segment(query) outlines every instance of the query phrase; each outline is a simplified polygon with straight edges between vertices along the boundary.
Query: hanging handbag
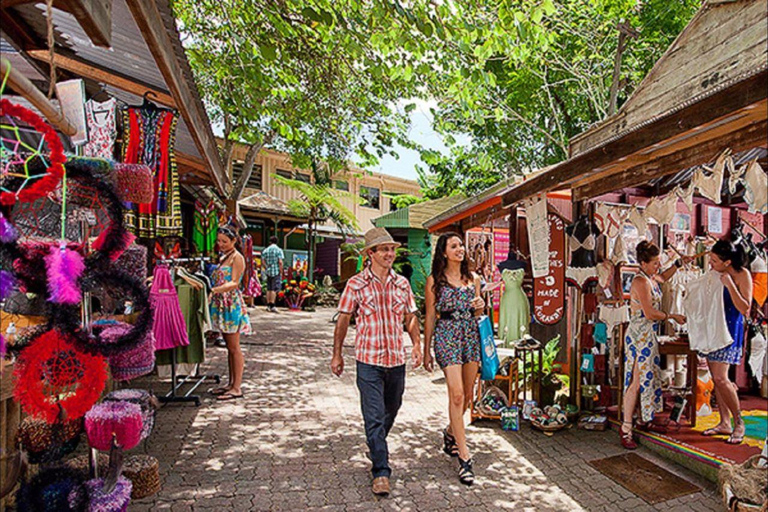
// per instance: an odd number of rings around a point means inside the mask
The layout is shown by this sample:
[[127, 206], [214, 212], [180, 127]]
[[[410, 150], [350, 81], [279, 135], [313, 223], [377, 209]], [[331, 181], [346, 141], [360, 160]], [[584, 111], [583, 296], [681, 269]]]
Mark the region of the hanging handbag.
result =
[[[483, 315], [477, 317], [481, 346], [481, 380], [494, 380], [500, 367], [500, 364], [496, 349], [493, 331], [493, 326], [490, 319], [487, 315]], [[481, 297], [479, 277], [475, 277], [475, 293], [476, 297]]]

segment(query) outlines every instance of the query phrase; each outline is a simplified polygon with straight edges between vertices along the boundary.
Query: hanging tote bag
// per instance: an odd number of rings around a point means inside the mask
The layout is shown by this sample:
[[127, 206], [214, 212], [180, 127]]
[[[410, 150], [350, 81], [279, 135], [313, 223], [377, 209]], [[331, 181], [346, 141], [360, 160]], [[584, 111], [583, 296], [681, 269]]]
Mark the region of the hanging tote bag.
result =
[[[493, 326], [490, 319], [487, 315], [477, 317], [481, 346], [481, 380], [494, 380], [499, 369], [500, 364], [496, 349], [493, 331]], [[476, 297], [481, 297], [480, 282], [480, 278], [475, 276], [475, 293]]]

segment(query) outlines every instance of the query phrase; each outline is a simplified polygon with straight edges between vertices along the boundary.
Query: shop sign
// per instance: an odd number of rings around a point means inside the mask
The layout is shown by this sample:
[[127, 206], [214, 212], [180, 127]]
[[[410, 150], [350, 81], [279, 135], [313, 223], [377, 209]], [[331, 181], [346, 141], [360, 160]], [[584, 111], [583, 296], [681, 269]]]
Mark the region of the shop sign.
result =
[[534, 317], [540, 324], [553, 325], [560, 321], [563, 315], [565, 302], [564, 298], [565, 288], [565, 223], [559, 215], [549, 212], [548, 217], [550, 235], [549, 242], [549, 273], [545, 276], [534, 279], [534, 292], [533, 311]]

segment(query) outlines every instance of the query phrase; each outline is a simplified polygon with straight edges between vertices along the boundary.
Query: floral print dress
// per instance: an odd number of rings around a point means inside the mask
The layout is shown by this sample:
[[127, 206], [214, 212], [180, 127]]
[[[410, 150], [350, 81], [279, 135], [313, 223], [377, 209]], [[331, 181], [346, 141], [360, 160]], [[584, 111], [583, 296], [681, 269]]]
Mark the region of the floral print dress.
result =
[[[215, 293], [211, 297], [210, 313], [213, 331], [229, 334], [239, 333], [244, 334], [251, 334], [250, 320], [242, 294], [239, 288], [223, 293]], [[219, 265], [212, 274], [213, 286], [220, 286], [231, 281], [232, 273], [232, 267]]]
[[[454, 365], [461, 365], [471, 362], [481, 362], [480, 340], [478, 324], [471, 306], [471, 302], [475, 295], [474, 285], [470, 285], [458, 288], [446, 284], [441, 287], [436, 305], [437, 317], [434, 334], [434, 341], [435, 359], [441, 368]], [[454, 318], [448, 319], [440, 318], [440, 312], [453, 312]]]
[[[651, 320], [646, 318], [641, 308], [631, 314], [625, 341], [624, 374], [624, 392], [626, 393], [633, 379], [633, 368], [637, 362], [640, 386], [639, 391], [641, 418], [643, 422], [651, 422], [655, 414], [663, 409], [661, 382], [659, 374], [660, 357], [656, 333], [657, 325]], [[661, 308], [662, 293], [660, 287], [648, 277], [641, 273], [635, 279], [646, 278], [652, 283], [652, 305], [657, 310]], [[633, 302], [639, 306], [639, 301], [632, 299]]]

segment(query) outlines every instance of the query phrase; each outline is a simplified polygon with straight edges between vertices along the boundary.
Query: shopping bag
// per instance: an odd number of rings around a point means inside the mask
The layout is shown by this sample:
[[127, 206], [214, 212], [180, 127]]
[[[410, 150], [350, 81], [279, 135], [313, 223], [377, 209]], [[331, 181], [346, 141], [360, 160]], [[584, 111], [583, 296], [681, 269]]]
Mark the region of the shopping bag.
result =
[[476, 318], [478, 318], [478, 326], [480, 333], [482, 362], [481, 363], [481, 380], [494, 380], [497, 374], [500, 364], [497, 353], [493, 333], [493, 328], [488, 316], [484, 315]]

